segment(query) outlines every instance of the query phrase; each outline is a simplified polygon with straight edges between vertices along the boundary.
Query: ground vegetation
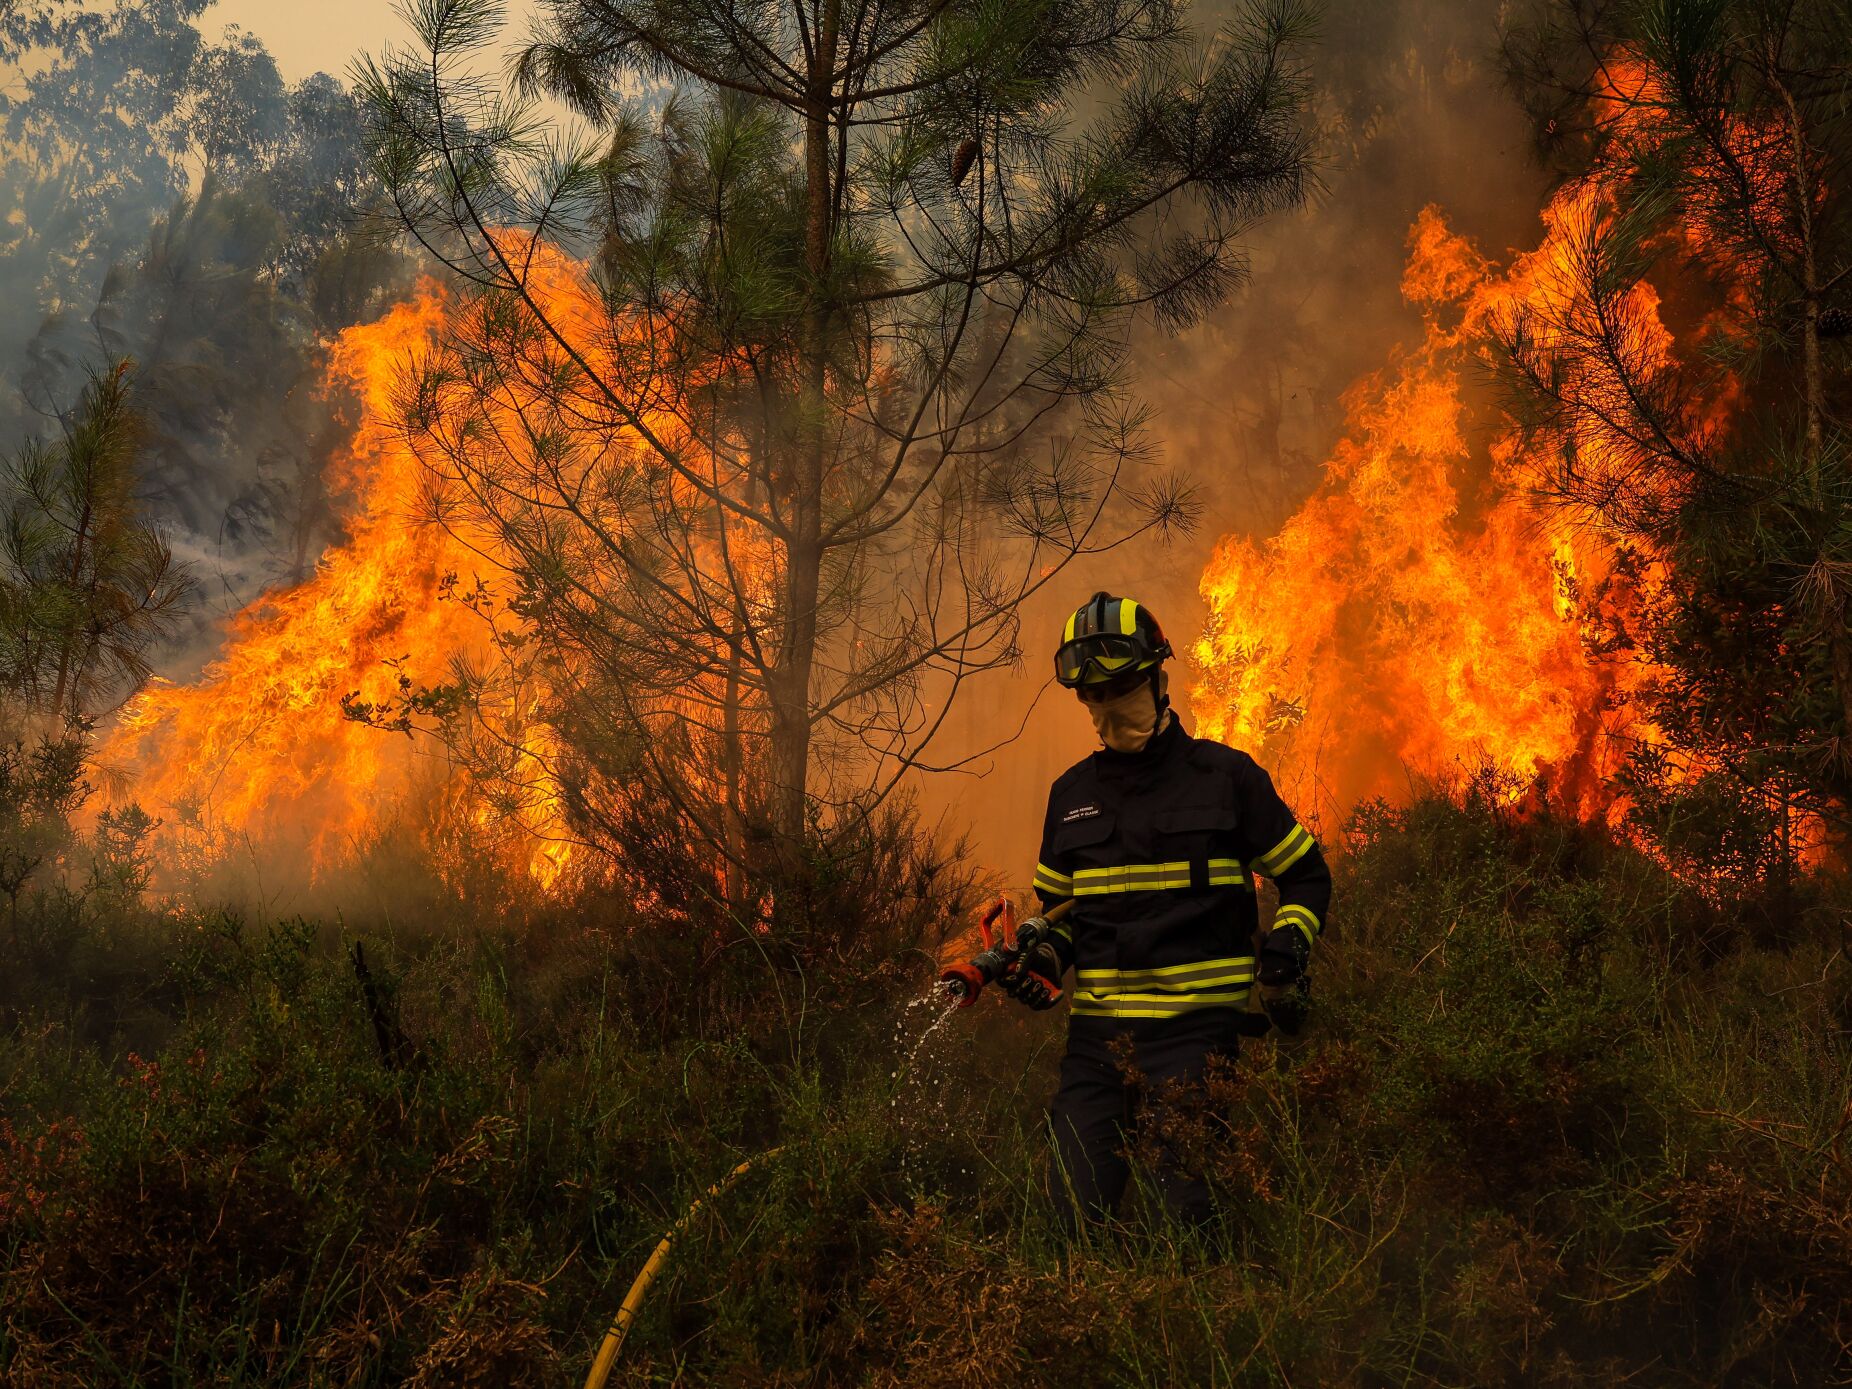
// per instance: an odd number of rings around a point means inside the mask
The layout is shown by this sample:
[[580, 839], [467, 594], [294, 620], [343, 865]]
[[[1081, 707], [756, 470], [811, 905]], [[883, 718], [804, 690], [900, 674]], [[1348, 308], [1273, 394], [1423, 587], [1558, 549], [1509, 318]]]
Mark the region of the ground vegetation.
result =
[[[1046, 1200], [1040, 1107], [1058, 1050], [1058, 1023], [1001, 1006], [959, 1016], [930, 1048], [908, 1058], [935, 952], [979, 892], [967, 873], [898, 832], [864, 845], [863, 875], [839, 877], [810, 934], [772, 940], [708, 909], [667, 919], [633, 893], [559, 904], [479, 932], [251, 916], [144, 901], [132, 877], [76, 865], [122, 863], [122, 850], [79, 835], [57, 871], [18, 893], [1, 1050], [0, 1377], [17, 1384], [409, 1384], [571, 1381], [582, 1373], [632, 1275], [690, 1200], [742, 1160], [777, 1148], [694, 1225], [653, 1290], [614, 1383], [809, 1384], [1825, 1384], [1848, 1376], [1852, 980], [1838, 886], [1808, 879], [1790, 938], [1774, 946], [1746, 926], [1742, 905], [1695, 891], [1603, 831], [1510, 807], [1490, 783], [1358, 811], [1339, 857], [1345, 931], [1317, 973], [1313, 1022], [1298, 1038], [1257, 1041], [1196, 1107], [1152, 1102], [1137, 1150], [1166, 1144], [1209, 1172], [1225, 1211], [1211, 1251], [1158, 1214], [1067, 1248]], [[56, 767], [0, 782], [8, 797], [59, 801]]]

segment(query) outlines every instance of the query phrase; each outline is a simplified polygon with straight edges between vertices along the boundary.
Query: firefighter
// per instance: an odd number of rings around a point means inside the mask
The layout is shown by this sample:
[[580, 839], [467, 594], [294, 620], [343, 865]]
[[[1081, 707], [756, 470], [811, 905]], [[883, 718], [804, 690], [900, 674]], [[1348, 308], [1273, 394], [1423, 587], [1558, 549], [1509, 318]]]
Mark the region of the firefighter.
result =
[[[1050, 1114], [1070, 1224], [1111, 1215], [1129, 1179], [1124, 1146], [1139, 1098], [1121, 1058], [1126, 1046], [1146, 1094], [1197, 1090], [1212, 1056], [1233, 1057], [1250, 1018], [1246, 1006], [1251, 986], [1287, 986], [1300, 980], [1325, 921], [1332, 887], [1328, 868], [1313, 838], [1278, 795], [1268, 774], [1245, 752], [1188, 734], [1169, 705], [1164, 661], [1173, 654], [1153, 614], [1134, 600], [1099, 592], [1069, 617], [1055, 658], [1056, 680], [1080, 696], [1103, 746], [1059, 776], [1050, 791], [1034, 885], [1045, 911], [1070, 897], [1075, 903], [1047, 942], [1001, 983], [1011, 996], [1037, 1011], [1055, 1005], [1068, 969], [1075, 970], [1068, 1041]], [[1186, 1223], [1202, 1224], [1211, 1214], [1208, 1188], [1199, 1175], [1161, 1163], [1154, 1179], [1165, 1204]], [[1258, 950], [1257, 874], [1275, 882], [1280, 904]]]

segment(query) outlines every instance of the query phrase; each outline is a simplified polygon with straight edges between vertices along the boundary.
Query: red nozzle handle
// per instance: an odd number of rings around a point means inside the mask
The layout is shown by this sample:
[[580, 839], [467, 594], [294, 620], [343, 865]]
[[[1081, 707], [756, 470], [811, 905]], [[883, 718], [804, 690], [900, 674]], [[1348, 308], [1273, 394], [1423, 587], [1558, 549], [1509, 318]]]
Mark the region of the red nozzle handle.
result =
[[[989, 949], [1002, 941], [1008, 926], [1013, 926], [1014, 907], [1007, 897], [999, 897], [985, 911], [978, 922], [985, 949]], [[992, 926], [1001, 918], [1005, 918], [1005, 925], [999, 927], [993, 936]]]

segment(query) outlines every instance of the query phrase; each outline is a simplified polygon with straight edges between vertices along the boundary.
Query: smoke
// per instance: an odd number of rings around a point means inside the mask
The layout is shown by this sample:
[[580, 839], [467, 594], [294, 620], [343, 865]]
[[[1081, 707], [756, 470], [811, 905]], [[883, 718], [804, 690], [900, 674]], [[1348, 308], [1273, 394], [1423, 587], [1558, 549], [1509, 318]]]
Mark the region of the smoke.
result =
[[[1250, 281], [1208, 320], [1175, 338], [1154, 331], [1137, 344], [1137, 364], [1165, 461], [1194, 475], [1203, 512], [1196, 533], [1164, 543], [1138, 544], [1074, 566], [1046, 599], [1024, 611], [1024, 671], [1009, 686], [965, 696], [948, 753], [981, 748], [1011, 731], [1041, 694], [1022, 738], [965, 774], [926, 783], [922, 795], [949, 827], [970, 833], [982, 860], [1015, 878], [1033, 865], [1047, 786], [1095, 744], [1087, 717], [1063, 690], [1046, 687], [1055, 637], [1064, 615], [1098, 587], [1136, 596], [1155, 609], [1180, 653], [1201, 630], [1206, 610], [1196, 588], [1216, 539], [1228, 534], [1259, 538], [1274, 533], [1318, 483], [1344, 425], [1343, 394], [1421, 336], [1421, 315], [1400, 296], [1409, 229], [1423, 208], [1438, 203], [1452, 228], [1492, 251], [1531, 240], [1547, 179], [1532, 161], [1524, 114], [1502, 88], [1496, 57], [1501, 10], [1472, 0], [1342, 1], [1327, 9], [1311, 56], [1319, 143], [1318, 186], [1304, 210], [1257, 227], [1249, 239]], [[1188, 664], [1180, 666], [1172, 703], [1188, 710]]]
[[0, 16], [0, 136], [7, 154], [0, 186], [12, 211], [0, 226], [0, 452], [56, 432], [90, 372], [127, 357], [147, 427], [139, 490], [150, 515], [200, 580], [204, 603], [158, 661], [163, 675], [185, 679], [218, 643], [218, 622], [269, 586], [303, 577], [335, 529], [322, 482], [323, 464], [353, 423], [319, 388], [329, 334], [371, 309], [392, 269], [387, 254], [351, 242], [347, 230], [363, 181], [358, 112], [350, 93], [324, 74], [287, 87], [262, 44], [233, 28], [211, 43], [195, 27], [205, 0], [152, 0], [100, 10], [72, 3], [33, 7], [44, 23]]

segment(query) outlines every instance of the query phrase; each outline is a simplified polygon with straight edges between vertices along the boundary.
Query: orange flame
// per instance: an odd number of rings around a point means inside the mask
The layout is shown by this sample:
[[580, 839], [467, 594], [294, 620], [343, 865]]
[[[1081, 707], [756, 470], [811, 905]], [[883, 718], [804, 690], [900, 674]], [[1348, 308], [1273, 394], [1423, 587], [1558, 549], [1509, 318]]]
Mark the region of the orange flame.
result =
[[[410, 796], [436, 801], [428, 825], [462, 825], [545, 886], [557, 880], [571, 856], [552, 760], [561, 752], [543, 714], [548, 693], [531, 671], [509, 672], [506, 623], [525, 627], [494, 594], [494, 580], [514, 565], [475, 489], [544, 503], [549, 487], [570, 492], [581, 511], [618, 492], [592, 470], [617, 467], [639, 450], [638, 418], [654, 438], [692, 458], [697, 449], [659, 381], [636, 416], [575, 398], [568, 413], [599, 442], [581, 461], [563, 461], [528, 429], [553, 404], [558, 378], [543, 346], [531, 349], [505, 342], [506, 306], [489, 301], [459, 305], [429, 280], [378, 321], [345, 330], [332, 348], [327, 384], [357, 395], [362, 423], [330, 467], [332, 489], [351, 498], [345, 540], [324, 552], [311, 579], [258, 600], [236, 616], [222, 656], [192, 685], [154, 684], [127, 709], [102, 758], [136, 771], [134, 794], [210, 831], [279, 846], [301, 843], [315, 871], [338, 861]], [[506, 708], [473, 711], [498, 722], [487, 734], [496, 786], [468, 786], [465, 770], [444, 763], [438, 742], [392, 736], [346, 717], [343, 699], [390, 710], [418, 676], [462, 668], [495, 671], [510, 676], [490, 691]], [[528, 295], [584, 351], [582, 379], [617, 379], [616, 354], [646, 339], [646, 326], [613, 320], [582, 265], [522, 241]], [[478, 389], [467, 367], [470, 352], [528, 352], [493, 389]], [[750, 585], [774, 563], [763, 544], [736, 540], [727, 564]], [[596, 549], [595, 537], [623, 532], [624, 515], [613, 509], [575, 539]], [[420, 421], [433, 410], [443, 422], [422, 433]], [[716, 689], [684, 692], [716, 705]], [[713, 543], [698, 535], [689, 544], [704, 556]]]
[[[1590, 517], [1534, 504], [1544, 466], [1513, 431], [1486, 439], [1469, 384], [1487, 334], [1523, 314], [1542, 334], [1575, 334], [1585, 314], [1575, 260], [1601, 213], [1602, 189], [1594, 180], [1565, 189], [1545, 211], [1541, 245], [1498, 271], [1429, 209], [1412, 227], [1404, 294], [1425, 311], [1425, 339], [1346, 396], [1350, 424], [1317, 492], [1274, 538], [1222, 540], [1201, 579], [1209, 622], [1191, 653], [1199, 673], [1192, 699], [1200, 732], [1258, 751], [1297, 786], [1295, 800], [1341, 814], [1366, 796], [1401, 797], [1410, 774], [1438, 777], [1485, 761], [1593, 816], [1612, 808], [1603, 784], [1624, 737], [1652, 737], [1626, 706], [1644, 671], [1610, 655], [1603, 609], [1626, 608], [1630, 572], [1614, 539]], [[428, 282], [379, 321], [341, 334], [328, 376], [361, 398], [364, 420], [332, 471], [352, 501], [346, 539], [323, 554], [313, 578], [256, 602], [235, 618], [226, 650], [196, 684], [152, 686], [127, 712], [104, 757], [139, 770], [138, 796], [251, 838], [302, 842], [315, 865], [332, 863], [411, 790], [419, 745], [346, 720], [341, 697], [388, 704], [400, 689], [393, 660], [412, 654], [424, 667], [487, 652], [481, 623], [447, 597], [451, 580], [501, 563], [495, 540], [413, 521], [428, 505], [429, 471], [393, 425], [395, 389], [407, 362], [433, 349], [454, 309]], [[542, 747], [533, 748], [530, 774], [537, 793], [519, 809], [527, 871], [550, 883], [566, 862]], [[539, 292], [592, 343], [613, 325], [575, 267], [541, 259]], [[1631, 293], [1629, 353], [1646, 364], [1669, 362], [1675, 346], [1649, 287]], [[1600, 470], [1617, 446], [1596, 427], [1576, 436], [1578, 457]], [[747, 567], [770, 574], [776, 555], [750, 554]], [[498, 814], [479, 801], [469, 813], [484, 824]], [[1762, 151], [1773, 180], [1782, 174], [1773, 152]]]
[[[483, 557], [450, 530], [414, 522], [426, 483], [420, 463], [393, 427], [393, 392], [407, 366], [430, 349], [450, 310], [444, 290], [428, 280], [379, 320], [343, 331], [331, 352], [327, 384], [353, 391], [364, 411], [357, 431], [329, 468], [333, 489], [350, 497], [345, 539], [323, 552], [312, 578], [264, 596], [235, 616], [225, 651], [194, 685], [154, 684], [130, 706], [101, 755], [137, 771], [134, 794], [212, 832], [303, 849], [316, 870], [339, 859], [412, 789], [420, 747], [345, 718], [342, 696], [384, 703], [398, 692], [399, 672], [387, 663], [411, 655], [436, 663], [480, 648], [483, 638], [458, 604], [441, 601], [454, 576], [483, 568]], [[559, 843], [525, 846], [534, 876], [549, 882], [564, 862]], [[546, 829], [544, 812], [528, 828]]]
[[[1676, 345], [1652, 284], [1615, 282], [1596, 258], [1612, 212], [1610, 173], [1653, 156], [1668, 137], [1663, 77], [1634, 55], [1612, 54], [1594, 112], [1613, 143], [1612, 161], [1562, 189], [1544, 210], [1541, 243], [1499, 272], [1428, 208], [1413, 225], [1403, 294], [1426, 313], [1425, 341], [1348, 395], [1349, 427], [1317, 492], [1272, 540], [1224, 539], [1200, 581], [1210, 620], [1192, 652], [1200, 669], [1194, 708], [1207, 733], [1262, 750], [1309, 802], [1340, 816], [1365, 797], [1401, 798], [1411, 777], [1447, 779], [1489, 766], [1514, 788], [1542, 787], [1585, 818], [1623, 809], [1609, 781], [1631, 741], [1657, 738], [1628, 698], [1655, 674], [1638, 656], [1617, 656], [1616, 632], [1664, 570], [1635, 540], [1629, 553], [1599, 516], [1552, 493], [1555, 460], [1573, 458], [1579, 494], [1676, 506], [1683, 479], [1654, 465], [1628, 431], [1635, 412], [1630, 390], [1676, 367]], [[1476, 419], [1463, 384], [1494, 341], [1549, 367], [1566, 408], [1539, 438]], [[1740, 120], [1725, 133], [1730, 164], [1753, 178], [1748, 216], [1768, 241], [1780, 241], [1798, 170], [1779, 130]], [[1703, 177], [1669, 229], [1690, 256], [1720, 274], [1728, 310], [1741, 312], [1752, 275], [1731, 273], [1731, 247], [1709, 232], [1721, 209], [1706, 203]], [[1725, 378], [1677, 424], [1684, 446], [1702, 450], [1729, 428], [1742, 398], [1740, 383]], [[1729, 312], [1712, 310], [1691, 328], [1689, 352], [1730, 331]]]
[[[1487, 329], [1527, 310], [1543, 325], [1568, 323], [1579, 310], [1570, 266], [1599, 194], [1587, 186], [1563, 194], [1546, 212], [1544, 243], [1499, 275], [1430, 208], [1412, 227], [1404, 295], [1426, 311], [1425, 342], [1347, 395], [1348, 428], [1315, 495], [1267, 542], [1224, 538], [1200, 581], [1210, 618], [1192, 653], [1200, 672], [1192, 702], [1203, 733], [1265, 753], [1308, 803], [1341, 815], [1366, 797], [1403, 799], [1411, 776], [1445, 778], [1491, 766], [1522, 786], [1548, 781], [1556, 795], [1585, 816], [1605, 808], [1602, 780], [1617, 759], [1613, 735], [1651, 736], [1627, 720], [1623, 699], [1641, 671], [1601, 653], [1599, 619], [1582, 597], [1615, 577], [1616, 545], [1590, 518], [1535, 505], [1538, 465], [1512, 433], [1479, 451], [1466, 383]], [[1647, 290], [1630, 307], [1644, 337], [1632, 346], [1645, 360], [1662, 359], [1671, 344]], [[1593, 435], [1579, 445], [1598, 454], [1607, 442]]]

